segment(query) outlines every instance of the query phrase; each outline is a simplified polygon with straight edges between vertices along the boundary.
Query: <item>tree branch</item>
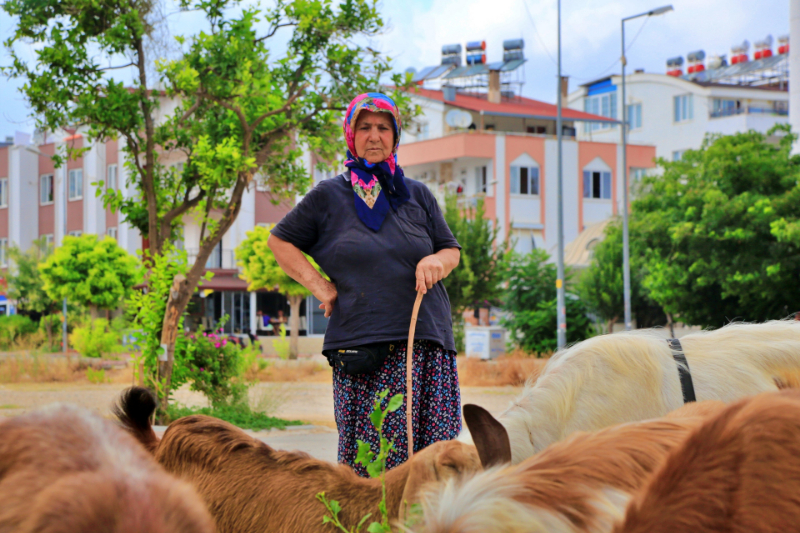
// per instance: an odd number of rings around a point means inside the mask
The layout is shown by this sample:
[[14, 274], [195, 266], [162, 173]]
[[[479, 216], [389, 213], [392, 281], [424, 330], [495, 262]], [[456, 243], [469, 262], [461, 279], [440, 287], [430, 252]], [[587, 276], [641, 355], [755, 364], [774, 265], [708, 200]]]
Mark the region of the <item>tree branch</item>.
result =
[[97, 69], [99, 71], [105, 71], [118, 69], [127, 68], [133, 66], [138, 66], [134, 63], [132, 62], [125, 65], [101, 68]]
[[260, 38], [255, 39], [254, 42], [257, 43], [265, 40], [273, 36], [277, 31], [279, 29], [283, 27], [293, 26], [297, 26], [297, 22], [287, 22], [289, 23], [277, 24], [275, 25], [270, 32], [270, 33]]
[[197, 196], [189, 200], [188, 198], [189, 192], [187, 191], [184, 202], [180, 205], [167, 212], [162, 218], [161, 223], [161, 231], [164, 235], [169, 229], [173, 220], [182, 215], [199, 204], [205, 196], [205, 191], [201, 189]]
[[203, 96], [201, 94], [197, 100], [183, 115], [178, 121], [178, 125], [182, 126], [185, 121], [199, 108], [203, 100]]
[[300, 95], [302, 91], [301, 92], [295, 93], [289, 98], [284, 106], [278, 109], [269, 112], [262, 115], [256, 119], [253, 123], [251, 127], [252, 130], [255, 130], [260, 123], [267, 118], [278, 114], [286, 112]]

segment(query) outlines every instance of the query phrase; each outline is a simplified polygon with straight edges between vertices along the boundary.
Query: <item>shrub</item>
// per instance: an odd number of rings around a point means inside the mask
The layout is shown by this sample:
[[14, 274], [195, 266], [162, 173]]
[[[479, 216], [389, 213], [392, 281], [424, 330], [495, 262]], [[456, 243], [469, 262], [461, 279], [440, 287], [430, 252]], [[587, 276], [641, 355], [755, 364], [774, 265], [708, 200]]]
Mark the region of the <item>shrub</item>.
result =
[[59, 312], [55, 314], [45, 315], [40, 318], [39, 327], [40, 331], [46, 336], [46, 349], [53, 351], [60, 350], [61, 346], [63, 317]]
[[89, 322], [87, 326], [76, 327], [73, 332], [69, 337], [70, 343], [78, 352], [87, 357], [99, 358], [107, 354], [113, 353], [119, 344], [120, 340], [120, 334], [110, 329], [107, 319], [100, 318]]
[[247, 386], [241, 377], [244, 372], [247, 361], [240, 348], [225, 337], [214, 333], [203, 333], [196, 336], [190, 336], [187, 346], [187, 357], [189, 361], [188, 375], [192, 383], [191, 389], [203, 393], [216, 409], [224, 405], [233, 405], [247, 402]]
[[10, 315], [6, 316], [0, 316], [0, 349], [7, 350], [14, 346], [16, 342], [25, 336], [33, 333], [37, 330], [37, 326], [29, 317], [21, 315]]

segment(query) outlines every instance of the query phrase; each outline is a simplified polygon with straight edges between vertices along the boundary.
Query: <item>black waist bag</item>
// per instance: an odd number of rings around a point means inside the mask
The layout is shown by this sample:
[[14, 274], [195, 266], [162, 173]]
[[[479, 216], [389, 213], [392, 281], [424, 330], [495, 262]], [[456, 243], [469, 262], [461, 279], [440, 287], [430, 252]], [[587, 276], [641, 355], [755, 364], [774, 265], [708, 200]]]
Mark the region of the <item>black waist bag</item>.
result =
[[329, 350], [323, 352], [331, 366], [335, 366], [348, 375], [358, 375], [373, 372], [381, 368], [389, 355], [395, 351], [397, 342], [384, 342], [359, 346], [352, 348]]

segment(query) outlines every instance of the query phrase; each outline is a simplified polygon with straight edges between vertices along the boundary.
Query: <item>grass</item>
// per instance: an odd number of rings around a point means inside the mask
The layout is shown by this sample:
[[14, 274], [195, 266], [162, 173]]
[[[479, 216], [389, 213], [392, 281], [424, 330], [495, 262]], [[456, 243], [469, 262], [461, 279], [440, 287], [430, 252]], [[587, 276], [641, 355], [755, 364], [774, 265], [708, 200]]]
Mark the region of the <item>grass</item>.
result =
[[81, 360], [77, 357], [67, 357], [33, 354], [18, 354], [0, 358], [0, 383], [58, 383], [71, 382], [108, 383], [132, 383], [132, 367], [103, 370], [93, 368], [85, 360]]
[[22, 408], [22, 406], [13, 404], [2, 404], [4, 405], [0, 405], [0, 409], [18, 409]]
[[511, 354], [489, 361], [485, 361], [475, 358], [457, 357], [457, 363], [459, 378], [460, 386], [505, 386], [522, 387], [529, 380], [535, 380], [543, 369], [548, 359], [528, 357], [517, 354]]
[[243, 429], [261, 430], [276, 429], [284, 429], [288, 426], [303, 425], [302, 421], [290, 421], [270, 416], [264, 413], [252, 410], [248, 405], [244, 404], [234, 406], [208, 407], [188, 407], [173, 403], [167, 408], [168, 416], [172, 421], [182, 417], [201, 414], [221, 419]]

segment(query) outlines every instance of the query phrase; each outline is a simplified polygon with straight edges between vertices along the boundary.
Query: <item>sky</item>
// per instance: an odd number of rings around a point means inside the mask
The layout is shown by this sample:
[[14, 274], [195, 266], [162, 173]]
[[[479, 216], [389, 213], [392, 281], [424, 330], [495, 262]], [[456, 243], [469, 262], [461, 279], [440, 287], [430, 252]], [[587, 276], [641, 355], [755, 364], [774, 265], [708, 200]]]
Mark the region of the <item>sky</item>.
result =
[[[391, 58], [396, 71], [439, 64], [442, 45], [478, 40], [487, 41], [487, 62], [498, 61], [502, 56], [502, 40], [522, 37], [525, 42], [525, 58], [523, 95], [555, 104], [557, 89], [557, 0], [381, 0], [380, 9], [387, 23], [387, 29], [370, 43]], [[664, 73], [666, 59], [701, 49], [709, 56], [716, 54], [730, 54], [730, 47], [746, 39], [752, 43], [771, 34], [774, 39], [789, 32], [789, 0], [672, 0], [674, 11], [656, 17], [644, 17], [625, 22], [628, 72], [641, 68], [649, 72]], [[620, 71], [620, 19], [662, 6], [671, 0], [573, 0], [562, 5], [562, 74], [570, 77], [570, 91], [582, 84]], [[24, 100], [18, 90], [21, 82], [0, 77], [0, 140], [17, 131], [32, 132], [34, 124]], [[201, 24], [193, 14], [178, 14], [169, 18], [172, 34], [191, 35]], [[13, 29], [14, 21], [0, 10], [0, 38], [5, 39]], [[0, 52], [0, 65], [8, 65], [11, 59], [3, 48]], [[275, 53], [279, 54], [283, 44], [277, 39]], [[117, 71], [116, 76], [127, 76]]]

